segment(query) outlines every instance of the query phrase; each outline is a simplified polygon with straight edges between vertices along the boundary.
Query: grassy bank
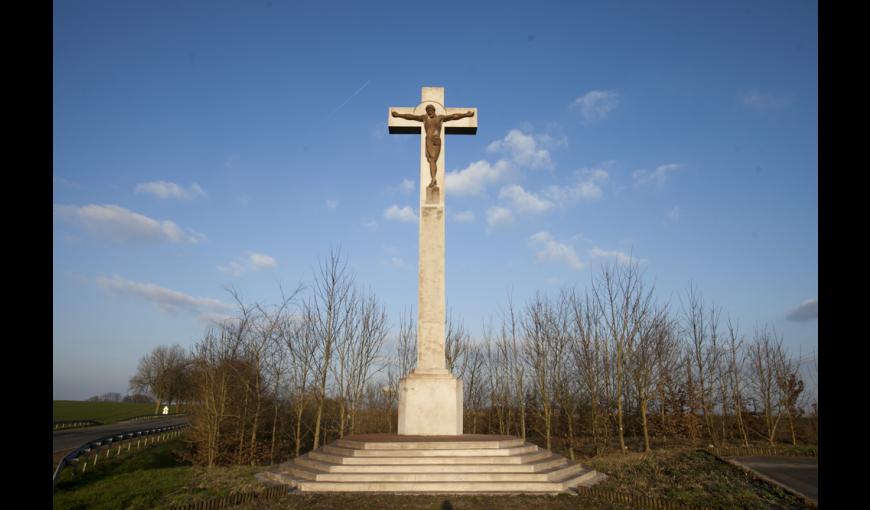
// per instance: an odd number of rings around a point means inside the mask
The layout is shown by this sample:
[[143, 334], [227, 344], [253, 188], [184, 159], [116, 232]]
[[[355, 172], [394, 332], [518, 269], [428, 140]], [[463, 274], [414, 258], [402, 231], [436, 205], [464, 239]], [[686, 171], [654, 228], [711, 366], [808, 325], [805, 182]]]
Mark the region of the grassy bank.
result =
[[[54, 509], [127, 509], [166, 508], [172, 504], [183, 504], [235, 493], [264, 490], [253, 475], [267, 467], [220, 467], [210, 470], [192, 465], [186, 459], [186, 445], [180, 440], [175, 440], [117, 458], [101, 459], [95, 469], [89, 465], [87, 472], [74, 478], [66, 471], [54, 494]], [[775, 487], [756, 480], [738, 468], [723, 462], [704, 452], [686, 448], [655, 451], [649, 454], [631, 453], [623, 455], [615, 453], [582, 460], [583, 463], [608, 474], [610, 478], [597, 486], [634, 494], [652, 496], [679, 503], [716, 508], [806, 508], [798, 499]], [[290, 494], [277, 500], [256, 502], [236, 507], [240, 510], [267, 509], [338, 509], [371, 510], [383, 508], [477, 510], [496, 508], [521, 510], [536, 509], [623, 509], [629, 507], [572, 495], [543, 496], [401, 495], [368, 494]]]
[[122, 455], [118, 458], [100, 459], [94, 468], [89, 460], [87, 471], [82, 476], [80, 465], [76, 469], [76, 477], [72, 476], [71, 468], [66, 469], [54, 492], [54, 509], [142, 509], [165, 508], [174, 503], [185, 503], [234, 493], [262, 489], [262, 485], [254, 478], [253, 474], [266, 468], [260, 467], [234, 467], [214, 469], [210, 472], [203, 468], [193, 466], [183, 458], [187, 446], [179, 439]]
[[112, 423], [143, 415], [154, 414], [156, 404], [144, 403], [122, 403], [55, 400], [53, 404], [53, 420], [57, 421], [64, 420], [95, 420], [105, 424]]

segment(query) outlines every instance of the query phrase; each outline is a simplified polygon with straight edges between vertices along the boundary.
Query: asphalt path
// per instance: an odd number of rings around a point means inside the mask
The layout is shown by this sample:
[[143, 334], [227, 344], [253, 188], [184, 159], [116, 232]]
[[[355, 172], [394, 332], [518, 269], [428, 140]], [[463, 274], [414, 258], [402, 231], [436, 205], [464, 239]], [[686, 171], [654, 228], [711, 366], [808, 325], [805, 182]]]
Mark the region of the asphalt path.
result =
[[189, 419], [186, 415], [179, 417], [159, 418], [127, 422], [120, 422], [112, 424], [73, 429], [53, 431], [53, 453], [64, 452], [77, 448], [90, 441], [116, 434], [150, 428], [188, 423]]
[[755, 472], [770, 480], [796, 492], [817, 503], [818, 499], [818, 457], [784, 456], [750, 456], [748, 457], [731, 457], [730, 460]]

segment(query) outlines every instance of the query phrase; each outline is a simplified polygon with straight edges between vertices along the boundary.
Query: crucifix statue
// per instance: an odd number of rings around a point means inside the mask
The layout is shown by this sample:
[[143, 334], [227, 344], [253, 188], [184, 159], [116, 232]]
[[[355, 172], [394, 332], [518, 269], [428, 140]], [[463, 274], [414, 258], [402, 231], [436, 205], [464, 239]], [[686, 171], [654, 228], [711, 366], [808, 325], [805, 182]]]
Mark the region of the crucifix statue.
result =
[[431, 104], [426, 105], [426, 115], [417, 115], [401, 113], [392, 110], [392, 116], [414, 121], [423, 122], [426, 139], [426, 158], [429, 164], [431, 182], [428, 187], [433, 188], [437, 186], [437, 181], [436, 177], [437, 169], [437, 162], [441, 149], [442, 142], [441, 137], [441, 130], [443, 122], [461, 119], [474, 116], [474, 112], [470, 110], [464, 113], [458, 113], [447, 115], [436, 115], [435, 107]]
[[[398, 433], [405, 435], [462, 435], [462, 381], [454, 377], [446, 365], [445, 344], [444, 242], [445, 236], [444, 196], [437, 182], [444, 182], [444, 134], [476, 134], [477, 126], [476, 108], [444, 108], [444, 89], [440, 87], [423, 87], [421, 104], [413, 108], [389, 108], [388, 125], [390, 134], [421, 134], [420, 171], [419, 272], [417, 340], [417, 361], [415, 369], [400, 382]], [[429, 185], [423, 186], [428, 173]]]

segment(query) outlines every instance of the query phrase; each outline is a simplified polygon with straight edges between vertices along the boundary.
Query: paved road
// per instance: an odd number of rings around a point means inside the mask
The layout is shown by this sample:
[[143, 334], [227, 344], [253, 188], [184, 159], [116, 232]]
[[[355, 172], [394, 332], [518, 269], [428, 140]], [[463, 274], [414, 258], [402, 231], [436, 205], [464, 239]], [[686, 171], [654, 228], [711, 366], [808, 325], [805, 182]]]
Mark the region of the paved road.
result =
[[817, 503], [818, 499], [818, 457], [780, 456], [752, 456], [750, 457], [733, 457], [729, 459], [762, 475], [799, 493]]
[[60, 452], [74, 449], [89, 441], [114, 434], [146, 428], [173, 425], [187, 423], [189, 418], [185, 416], [180, 417], [160, 418], [130, 422], [121, 422], [112, 424], [74, 429], [53, 431], [53, 452]]

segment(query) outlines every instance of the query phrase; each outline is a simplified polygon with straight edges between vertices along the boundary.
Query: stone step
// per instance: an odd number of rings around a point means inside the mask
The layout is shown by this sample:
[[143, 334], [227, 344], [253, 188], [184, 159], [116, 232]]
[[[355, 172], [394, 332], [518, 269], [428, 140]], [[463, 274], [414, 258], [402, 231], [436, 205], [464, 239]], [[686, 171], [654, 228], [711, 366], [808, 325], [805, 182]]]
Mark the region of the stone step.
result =
[[522, 464], [376, 464], [336, 464], [303, 457], [295, 459], [295, 463], [304, 467], [310, 467], [330, 473], [373, 473], [390, 472], [399, 469], [403, 472], [412, 473], [514, 473], [532, 473], [567, 464], [567, 460], [563, 456], [551, 455], [542, 459]]
[[[393, 471], [377, 473], [328, 473], [319, 472], [315, 473], [305, 472], [305, 478], [310, 480], [313, 473], [313, 480], [320, 482], [401, 482], [443, 482], [447, 483], [458, 482], [562, 482], [588, 470], [577, 464], [567, 468], [556, 467], [534, 473], [490, 473], [470, 472], [460, 473], [456, 472], [438, 473], [410, 473], [394, 467]], [[295, 475], [297, 470], [293, 470]]]
[[588, 469], [579, 474], [561, 482], [563, 486], [566, 490], [575, 488], [579, 486], [590, 487], [608, 478], [607, 476], [592, 469]]
[[568, 490], [565, 483], [551, 482], [381, 482], [337, 482], [299, 481], [297, 487], [302, 492], [375, 492], [424, 493], [561, 493]]
[[476, 456], [465, 457], [455, 456], [385, 456], [379, 457], [349, 456], [330, 454], [319, 451], [312, 451], [302, 457], [338, 465], [381, 465], [385, 464], [398, 465], [445, 464], [524, 464], [540, 460], [548, 457], [552, 454], [545, 450], [539, 450], [531, 453], [516, 455]]
[[534, 452], [539, 449], [536, 445], [530, 444], [516, 447], [495, 449], [487, 448], [447, 449], [415, 449], [411, 450], [357, 449], [345, 448], [329, 445], [323, 446], [321, 450], [325, 453], [349, 457], [456, 457], [487, 456], [511, 456]]
[[524, 440], [518, 438], [516, 439], [493, 441], [440, 441], [434, 442], [430, 441], [396, 442], [377, 442], [358, 441], [343, 439], [337, 440], [334, 444], [339, 447], [351, 449], [378, 450], [449, 450], [453, 449], [457, 450], [476, 449], [495, 449], [519, 447], [524, 446]]

